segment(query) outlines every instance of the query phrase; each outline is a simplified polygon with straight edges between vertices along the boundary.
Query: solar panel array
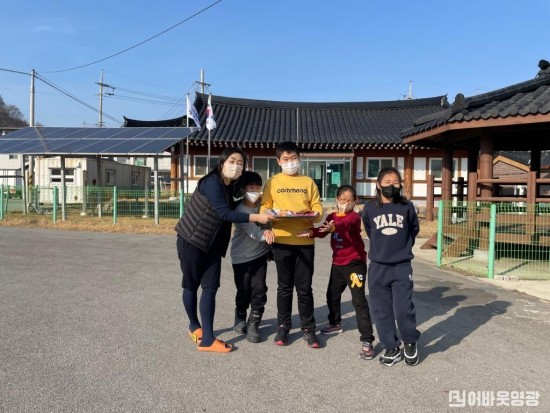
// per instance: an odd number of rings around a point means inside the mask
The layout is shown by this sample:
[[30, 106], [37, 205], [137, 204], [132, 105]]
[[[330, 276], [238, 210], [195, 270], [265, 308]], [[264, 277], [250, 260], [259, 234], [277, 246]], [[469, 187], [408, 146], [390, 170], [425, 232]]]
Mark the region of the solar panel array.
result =
[[153, 128], [141, 127], [115, 128], [81, 128], [59, 127], [27, 127], [7, 134], [0, 137], [0, 154], [49, 155], [152, 155], [164, 152], [194, 132], [197, 128], [175, 127], [157, 127]]

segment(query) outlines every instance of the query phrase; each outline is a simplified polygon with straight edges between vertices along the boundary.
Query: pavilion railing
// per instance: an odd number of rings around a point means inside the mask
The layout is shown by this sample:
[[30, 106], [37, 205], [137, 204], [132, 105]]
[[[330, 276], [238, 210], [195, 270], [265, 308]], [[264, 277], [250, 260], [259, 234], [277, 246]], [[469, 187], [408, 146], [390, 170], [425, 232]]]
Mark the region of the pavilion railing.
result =
[[437, 265], [449, 267], [453, 269], [480, 276], [491, 278], [533, 279], [550, 279], [550, 203], [541, 203], [529, 204], [525, 202], [477, 202], [439, 201], [438, 209], [437, 256]]
[[[504, 177], [498, 178], [478, 178], [477, 172], [472, 172], [468, 174], [468, 179], [466, 182], [462, 177], [452, 181], [452, 187], [451, 196], [452, 200], [460, 202], [466, 200], [470, 202], [523, 202], [531, 204], [550, 202], [550, 178], [539, 178], [536, 171], [529, 171], [524, 177], [508, 178]], [[428, 175], [427, 184], [426, 211], [426, 221], [432, 221], [435, 217], [435, 199], [441, 199], [441, 194], [435, 194], [435, 188], [441, 188], [442, 184], [441, 180], [436, 180], [432, 175]], [[519, 196], [499, 196], [500, 188], [504, 186], [516, 186], [522, 188], [523, 195]], [[494, 195], [486, 196], [478, 195], [479, 190], [486, 188]]]

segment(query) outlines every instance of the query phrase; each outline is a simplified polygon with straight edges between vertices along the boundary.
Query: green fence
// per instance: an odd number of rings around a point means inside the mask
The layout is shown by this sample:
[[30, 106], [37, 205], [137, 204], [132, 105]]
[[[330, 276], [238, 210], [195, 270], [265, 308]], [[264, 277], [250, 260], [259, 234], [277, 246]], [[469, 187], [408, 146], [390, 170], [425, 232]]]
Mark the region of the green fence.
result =
[[507, 203], [462, 202], [452, 201], [440, 201], [438, 212], [438, 241], [437, 264], [480, 276], [489, 277], [527, 279], [550, 279], [550, 204]]
[[[84, 187], [68, 186], [64, 189], [56, 186], [46, 187], [33, 187], [29, 192], [26, 207], [23, 203], [20, 187], [16, 192], [13, 187], [0, 186], [2, 194], [0, 202], [0, 219], [10, 218], [10, 214], [30, 214], [51, 215], [54, 222], [58, 219], [68, 220], [76, 216], [85, 216], [112, 219], [115, 224], [118, 217], [135, 217], [157, 219], [178, 219], [182, 214], [188, 197], [178, 191], [174, 197], [170, 190], [158, 191], [156, 197], [154, 190], [128, 189], [113, 187], [100, 187], [88, 186]], [[19, 198], [14, 197], [15, 193], [19, 194]]]

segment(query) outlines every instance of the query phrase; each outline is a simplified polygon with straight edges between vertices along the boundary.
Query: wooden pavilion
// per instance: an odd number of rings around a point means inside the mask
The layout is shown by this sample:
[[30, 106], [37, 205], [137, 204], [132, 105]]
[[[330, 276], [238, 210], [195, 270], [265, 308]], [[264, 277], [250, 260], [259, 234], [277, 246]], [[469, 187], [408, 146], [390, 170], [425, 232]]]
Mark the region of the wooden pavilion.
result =
[[[467, 200], [471, 202], [523, 202], [528, 206], [524, 219], [525, 231], [515, 239], [525, 243], [532, 243], [537, 233], [546, 228], [537, 227], [538, 219], [535, 215], [535, 204], [550, 202], [550, 197], [541, 195], [540, 186], [550, 184], [550, 179], [540, 178], [541, 166], [541, 153], [550, 149], [550, 75], [550, 63], [543, 59], [539, 63], [539, 70], [535, 78], [490, 92], [466, 98], [462, 94], [458, 94], [450, 108], [417, 119], [413, 127], [402, 132], [401, 136], [405, 144], [412, 144], [441, 149], [443, 162], [441, 188], [442, 200], [447, 201], [458, 198], [453, 196], [452, 163], [453, 153], [458, 150], [468, 150], [468, 160]], [[525, 177], [501, 179], [493, 177], [493, 157], [497, 151], [529, 151], [528, 172]], [[526, 189], [525, 194], [514, 196], [500, 196], [499, 185], [525, 185]], [[537, 236], [536, 241], [550, 244], [550, 237]], [[445, 214], [445, 222], [452, 218]]]

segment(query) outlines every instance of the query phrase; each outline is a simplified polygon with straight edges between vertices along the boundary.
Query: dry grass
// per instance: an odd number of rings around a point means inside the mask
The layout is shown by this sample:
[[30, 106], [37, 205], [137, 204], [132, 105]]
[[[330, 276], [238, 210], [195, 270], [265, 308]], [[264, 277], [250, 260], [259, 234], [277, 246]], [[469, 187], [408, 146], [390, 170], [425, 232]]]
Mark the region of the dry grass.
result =
[[[79, 216], [70, 216], [67, 221], [62, 221], [58, 218], [57, 223], [53, 224], [51, 216], [33, 215], [21, 216], [23, 215], [10, 215], [0, 222], [0, 226], [30, 227], [37, 228], [44, 228], [61, 230], [82, 231], [119, 233], [138, 234], [175, 235], [173, 227], [177, 224], [177, 219], [161, 219], [159, 225], [155, 224], [154, 219], [150, 218], [146, 219], [140, 218], [126, 217], [117, 219], [117, 223], [113, 225], [112, 218], [108, 217], [101, 218], [88, 216], [83, 217]], [[429, 222], [422, 220], [420, 222], [420, 232], [417, 238], [428, 238], [437, 232], [437, 221]]]
[[112, 218], [108, 217], [101, 218], [95, 217], [90, 217], [70, 216], [66, 221], [62, 221], [58, 218], [57, 224], [52, 222], [52, 216], [38, 216], [34, 215], [24, 216], [10, 216], [0, 222], [0, 226], [30, 227], [77, 231], [106, 232], [117, 233], [140, 234], [171, 235], [175, 235], [174, 228], [178, 219], [161, 219], [159, 225], [155, 224], [154, 219], [150, 218], [146, 219], [142, 218], [118, 218], [116, 224], [113, 223]]

